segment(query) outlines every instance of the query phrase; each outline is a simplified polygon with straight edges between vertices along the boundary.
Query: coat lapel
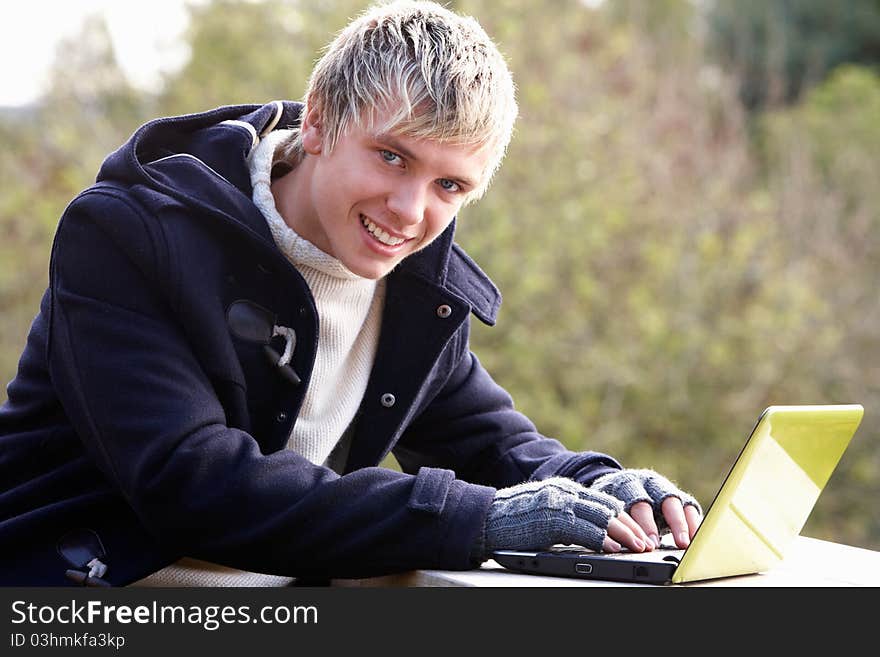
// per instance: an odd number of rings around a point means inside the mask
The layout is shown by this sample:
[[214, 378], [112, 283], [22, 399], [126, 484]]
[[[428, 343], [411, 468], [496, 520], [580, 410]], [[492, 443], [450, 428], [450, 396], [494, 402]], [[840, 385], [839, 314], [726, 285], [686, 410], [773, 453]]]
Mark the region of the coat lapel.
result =
[[346, 471], [375, 465], [387, 455], [410, 420], [422, 390], [432, 378], [432, 371], [444, 346], [467, 319], [470, 307], [467, 301], [444, 287], [454, 231], [454, 221], [433, 244], [403, 261], [387, 278], [385, 304], [380, 338], [373, 369], [358, 414]]
[[388, 278], [382, 328], [374, 366], [358, 415], [346, 471], [376, 465], [389, 452], [410, 420], [424, 387], [432, 380], [439, 354], [453, 335], [467, 319], [470, 307], [463, 299], [413, 274], [401, 271]]

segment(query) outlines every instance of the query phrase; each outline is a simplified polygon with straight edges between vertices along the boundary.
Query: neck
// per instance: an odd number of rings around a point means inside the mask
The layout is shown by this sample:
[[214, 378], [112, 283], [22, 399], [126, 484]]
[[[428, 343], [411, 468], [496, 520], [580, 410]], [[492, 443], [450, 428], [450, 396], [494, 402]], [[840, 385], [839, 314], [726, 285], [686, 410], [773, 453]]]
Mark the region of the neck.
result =
[[271, 189], [277, 211], [287, 225], [299, 235], [312, 243], [326, 253], [329, 253], [329, 245], [324, 243], [310, 227], [317, 224], [317, 219], [309, 202], [309, 181], [311, 177], [314, 158], [305, 156], [297, 166], [289, 172], [271, 183]]

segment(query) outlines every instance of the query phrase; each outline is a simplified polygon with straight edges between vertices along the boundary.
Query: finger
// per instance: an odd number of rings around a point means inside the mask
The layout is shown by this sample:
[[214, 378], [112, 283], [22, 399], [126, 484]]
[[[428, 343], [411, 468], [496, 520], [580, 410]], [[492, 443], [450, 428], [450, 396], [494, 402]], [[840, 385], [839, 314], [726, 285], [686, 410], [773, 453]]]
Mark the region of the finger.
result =
[[627, 514], [621, 513], [619, 516], [609, 521], [607, 532], [610, 537], [631, 551], [636, 552], [642, 552], [646, 549], [646, 545], [645, 541], [639, 538], [635, 533], [621, 518]]
[[622, 547], [621, 545], [608, 536], [606, 536], [603, 542], [602, 548], [604, 552], [609, 552], [616, 553], [621, 551]]
[[659, 532], [654, 519], [653, 511], [650, 504], [646, 502], [638, 502], [630, 508], [629, 514], [642, 530], [651, 547], [659, 547], [660, 543]]
[[702, 517], [696, 507], [692, 505], [688, 505], [684, 507], [684, 513], [689, 531], [690, 538], [693, 538], [699, 526], [702, 521]]
[[[639, 522], [635, 518], [632, 514], [632, 508], [629, 513], [621, 513], [617, 519], [624, 523], [633, 533], [636, 537], [645, 543], [645, 549], [648, 551], [652, 551], [655, 547], [653, 542]], [[633, 508], [639, 505], [635, 504]]]
[[665, 520], [671, 531], [677, 547], [681, 548], [685, 548], [689, 545], [691, 536], [683, 507], [681, 502], [677, 497], [671, 496], [662, 501], [661, 507], [661, 511]]

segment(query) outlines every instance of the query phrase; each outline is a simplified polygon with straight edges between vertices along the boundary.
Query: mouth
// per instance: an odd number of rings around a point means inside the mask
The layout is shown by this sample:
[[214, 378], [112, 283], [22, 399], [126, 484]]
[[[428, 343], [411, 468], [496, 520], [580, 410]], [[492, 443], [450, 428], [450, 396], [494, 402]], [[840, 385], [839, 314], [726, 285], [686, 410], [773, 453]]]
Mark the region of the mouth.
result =
[[387, 247], [398, 247], [408, 241], [408, 239], [396, 236], [390, 234], [361, 213], [360, 220], [365, 229], [374, 240]]

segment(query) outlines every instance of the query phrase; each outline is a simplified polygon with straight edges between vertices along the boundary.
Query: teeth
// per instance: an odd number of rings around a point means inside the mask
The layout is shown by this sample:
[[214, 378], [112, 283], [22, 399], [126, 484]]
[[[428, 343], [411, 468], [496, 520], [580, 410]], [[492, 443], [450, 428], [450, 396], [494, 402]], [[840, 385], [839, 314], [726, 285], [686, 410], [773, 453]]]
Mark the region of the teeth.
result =
[[393, 237], [386, 232], [370, 220], [362, 215], [361, 220], [366, 229], [379, 241], [384, 244], [391, 246], [396, 246], [403, 243], [405, 239]]

